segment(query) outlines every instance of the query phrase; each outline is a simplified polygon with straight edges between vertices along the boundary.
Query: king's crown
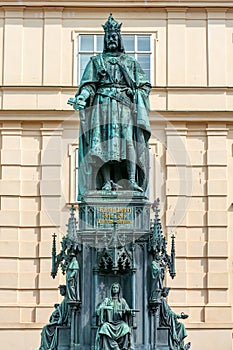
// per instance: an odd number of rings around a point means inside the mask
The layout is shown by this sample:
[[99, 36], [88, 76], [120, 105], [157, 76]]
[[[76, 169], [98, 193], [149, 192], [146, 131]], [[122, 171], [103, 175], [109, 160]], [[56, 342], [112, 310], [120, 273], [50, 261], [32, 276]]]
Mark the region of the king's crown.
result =
[[116, 32], [120, 32], [120, 31], [122, 24], [122, 23], [117, 22], [113, 17], [111, 12], [108, 18], [108, 19], [104, 25], [102, 25], [104, 29], [105, 32], [109, 32], [112, 31]]

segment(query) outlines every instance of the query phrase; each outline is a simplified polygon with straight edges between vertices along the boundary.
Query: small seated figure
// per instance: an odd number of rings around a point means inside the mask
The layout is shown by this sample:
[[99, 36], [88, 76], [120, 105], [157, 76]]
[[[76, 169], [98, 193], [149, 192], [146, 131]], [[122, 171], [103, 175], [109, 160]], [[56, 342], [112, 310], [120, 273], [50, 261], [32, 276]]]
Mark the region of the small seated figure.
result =
[[68, 307], [66, 293], [66, 286], [64, 285], [60, 285], [59, 288], [60, 290], [60, 294], [65, 297], [64, 298], [61, 304], [56, 304], [54, 305], [55, 309], [50, 317], [49, 322], [49, 324], [45, 325], [42, 330], [41, 335], [41, 342], [39, 350], [55, 350], [57, 345], [57, 327], [60, 326], [66, 326], [68, 323]]
[[134, 349], [133, 340], [133, 335], [128, 321], [129, 315], [134, 316], [134, 311], [130, 309], [125, 299], [120, 297], [121, 288], [119, 283], [114, 282], [110, 289], [110, 297], [105, 298], [97, 309], [97, 314], [99, 321], [99, 328], [97, 332], [96, 339], [96, 349], [101, 350], [111, 350], [109, 349], [119, 350]]
[[167, 303], [165, 299], [168, 296], [170, 288], [166, 287], [165, 286], [162, 290], [162, 294], [160, 312], [160, 326], [170, 327], [169, 328], [170, 332], [169, 339], [169, 349], [172, 350], [184, 350], [189, 349], [191, 344], [190, 343], [184, 344], [184, 338], [188, 336], [187, 335], [186, 330], [184, 324], [179, 322], [178, 319], [184, 319], [188, 318], [188, 315], [182, 312], [180, 315], [173, 312], [170, 307]]

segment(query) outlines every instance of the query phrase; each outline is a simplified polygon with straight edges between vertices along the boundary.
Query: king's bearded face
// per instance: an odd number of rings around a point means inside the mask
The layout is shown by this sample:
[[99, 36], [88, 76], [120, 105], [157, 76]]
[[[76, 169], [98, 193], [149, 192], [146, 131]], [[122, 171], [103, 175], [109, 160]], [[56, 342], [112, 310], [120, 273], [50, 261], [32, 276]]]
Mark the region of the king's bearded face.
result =
[[108, 50], [112, 52], [116, 52], [118, 50], [119, 42], [119, 37], [118, 33], [117, 33], [114, 31], [110, 32], [108, 32], [106, 36], [106, 42]]

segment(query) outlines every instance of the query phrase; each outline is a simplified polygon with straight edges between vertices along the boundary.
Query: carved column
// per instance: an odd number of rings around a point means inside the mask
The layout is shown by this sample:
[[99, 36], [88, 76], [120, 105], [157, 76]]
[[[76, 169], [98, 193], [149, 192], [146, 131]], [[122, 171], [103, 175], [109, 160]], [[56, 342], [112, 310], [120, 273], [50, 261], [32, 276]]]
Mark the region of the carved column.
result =
[[151, 315], [151, 325], [150, 329], [151, 333], [151, 345], [153, 350], [157, 350], [159, 349], [157, 346], [158, 343], [157, 338], [157, 333], [159, 324], [158, 319], [159, 313], [159, 309], [161, 302], [158, 300], [159, 301], [151, 302], [149, 304]]
[[81, 302], [79, 301], [71, 301], [67, 303], [70, 305], [71, 313], [71, 335], [70, 350], [77, 350], [80, 345], [80, 337], [79, 328], [80, 330], [79, 323], [79, 317]]

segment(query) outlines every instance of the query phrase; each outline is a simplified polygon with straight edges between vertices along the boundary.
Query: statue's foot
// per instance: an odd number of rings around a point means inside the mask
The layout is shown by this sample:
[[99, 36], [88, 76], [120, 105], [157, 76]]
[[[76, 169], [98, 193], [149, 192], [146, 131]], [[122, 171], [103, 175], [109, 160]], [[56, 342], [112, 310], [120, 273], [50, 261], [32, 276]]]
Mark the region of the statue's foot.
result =
[[111, 190], [111, 185], [110, 181], [107, 181], [102, 188], [102, 190], [109, 191]]
[[132, 181], [131, 179], [129, 188], [134, 191], [144, 192], [143, 191], [143, 189], [139, 186], [137, 184], [133, 179]]

